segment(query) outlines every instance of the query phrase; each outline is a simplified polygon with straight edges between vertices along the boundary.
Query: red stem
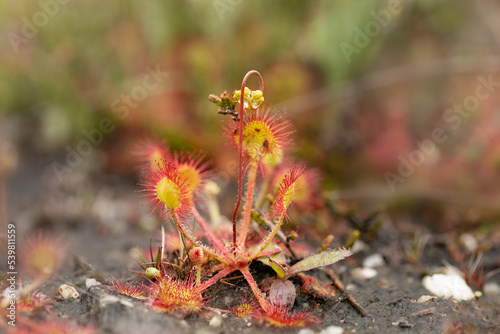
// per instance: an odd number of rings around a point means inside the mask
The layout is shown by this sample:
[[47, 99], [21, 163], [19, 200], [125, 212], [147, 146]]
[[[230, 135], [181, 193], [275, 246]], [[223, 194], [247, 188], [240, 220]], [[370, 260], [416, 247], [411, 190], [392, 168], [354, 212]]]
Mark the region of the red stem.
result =
[[250, 272], [248, 268], [249, 267], [245, 267], [240, 269], [240, 271], [244, 276], [250, 286], [251, 289], [260, 305], [265, 312], [268, 312], [271, 306], [270, 304], [264, 296], [258, 286]]
[[257, 169], [257, 164], [252, 161], [250, 168], [249, 175], [247, 181], [247, 191], [241, 227], [239, 237], [237, 241], [239, 245], [244, 245], [246, 240], [247, 235], [249, 228], [251, 217], [251, 211], [252, 207], [255, 184]]
[[233, 272], [236, 270], [229, 267], [228, 267], [222, 270], [218, 273], [208, 280], [204, 282], [200, 285], [200, 289], [203, 290], [207, 289], [208, 288], [219, 281], [221, 279]]
[[185, 231], [180, 222], [180, 218], [176, 213], [172, 213], [172, 219], [178, 230], [193, 246], [202, 248], [204, 252], [212, 256], [222, 263], [227, 264], [227, 262], [223, 257], [211, 250], [206, 247], [205, 247], [194, 239], [194, 235], [190, 235]]
[[233, 223], [233, 244], [236, 244], [236, 217], [241, 203], [242, 195], [243, 164], [243, 151], [242, 147], [243, 141], [243, 118], [245, 110], [244, 109], [244, 94], [247, 80], [252, 74], [256, 75], [259, 81], [259, 88], [263, 93], [264, 87], [263, 79], [259, 72], [255, 70], [250, 70], [244, 77], [242, 81], [241, 90], [240, 103], [239, 122], [239, 133], [238, 156], [238, 195], [236, 204], [232, 219]]

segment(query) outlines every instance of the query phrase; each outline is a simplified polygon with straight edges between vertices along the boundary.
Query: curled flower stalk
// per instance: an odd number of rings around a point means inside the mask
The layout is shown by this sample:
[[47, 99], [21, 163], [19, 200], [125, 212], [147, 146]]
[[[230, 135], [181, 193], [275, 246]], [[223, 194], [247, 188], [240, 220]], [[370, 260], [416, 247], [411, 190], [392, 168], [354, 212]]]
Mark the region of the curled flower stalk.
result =
[[[233, 214], [232, 218], [233, 226], [233, 243], [236, 244], [236, 218], [239, 207], [241, 203], [242, 193], [243, 166], [243, 136], [239, 136], [238, 143], [238, 195], [237, 200]], [[243, 133], [243, 116], [245, 112], [244, 105], [244, 94], [241, 94], [241, 92], [244, 92], [246, 87], [246, 82], [251, 75], [255, 74], [258, 77], [261, 93], [264, 89], [264, 85], [262, 77], [258, 71], [252, 70], [247, 73], [243, 79], [240, 92], [240, 104], [239, 123], [238, 131], [240, 134]]]

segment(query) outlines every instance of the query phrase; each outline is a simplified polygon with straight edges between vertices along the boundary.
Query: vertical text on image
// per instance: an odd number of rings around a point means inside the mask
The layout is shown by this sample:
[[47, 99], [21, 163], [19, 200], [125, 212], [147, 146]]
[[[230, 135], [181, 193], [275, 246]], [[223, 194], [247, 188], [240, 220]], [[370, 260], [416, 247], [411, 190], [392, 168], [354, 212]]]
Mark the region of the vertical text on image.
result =
[[7, 227], [7, 271], [7, 278], [8, 286], [6, 291], [7, 299], [9, 302], [6, 308], [6, 316], [8, 319], [7, 323], [11, 326], [15, 326], [16, 318], [16, 301], [17, 287], [16, 289], [17, 281], [16, 258], [16, 226], [10, 222]]

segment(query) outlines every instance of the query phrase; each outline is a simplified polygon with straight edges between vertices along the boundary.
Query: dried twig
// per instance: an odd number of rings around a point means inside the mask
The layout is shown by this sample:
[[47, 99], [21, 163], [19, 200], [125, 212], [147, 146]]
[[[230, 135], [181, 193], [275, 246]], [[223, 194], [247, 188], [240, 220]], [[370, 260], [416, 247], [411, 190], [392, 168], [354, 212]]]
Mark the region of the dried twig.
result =
[[401, 317], [396, 321], [392, 323], [393, 326], [406, 327], [411, 327], [414, 325], [409, 322], [410, 317], [411, 318], [415, 318], [420, 317], [425, 315], [434, 314], [436, 309], [437, 308], [433, 307], [430, 308], [418, 311], [415, 312], [405, 316]]
[[345, 288], [343, 284], [334, 272], [330, 269], [323, 269], [327, 274], [330, 278], [337, 289], [346, 296], [346, 299], [357, 312], [363, 317], [367, 317], [372, 318], [372, 316], [355, 300], [353, 296], [346, 292]]

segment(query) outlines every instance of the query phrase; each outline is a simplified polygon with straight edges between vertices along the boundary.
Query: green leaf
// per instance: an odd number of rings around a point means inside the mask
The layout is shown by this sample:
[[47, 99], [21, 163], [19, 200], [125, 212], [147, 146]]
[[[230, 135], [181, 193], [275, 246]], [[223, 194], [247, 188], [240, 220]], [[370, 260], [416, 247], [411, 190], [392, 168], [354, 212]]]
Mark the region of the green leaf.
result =
[[298, 262], [286, 271], [285, 278], [287, 278], [298, 273], [325, 266], [332, 264], [344, 259], [349, 256], [352, 255], [352, 251], [342, 248], [332, 250], [327, 250], [319, 254], [313, 255]]
[[162, 256], [161, 247], [159, 247], [156, 258], [155, 262], [156, 262], [157, 267], [160, 267], [161, 269], [162, 260]]
[[277, 262], [273, 260], [273, 259], [269, 257], [268, 260], [269, 260], [269, 264], [277, 274], [278, 278], [284, 278], [286, 273], [284, 268]]

